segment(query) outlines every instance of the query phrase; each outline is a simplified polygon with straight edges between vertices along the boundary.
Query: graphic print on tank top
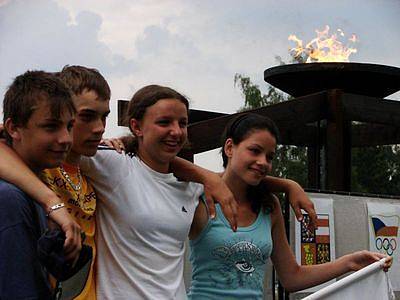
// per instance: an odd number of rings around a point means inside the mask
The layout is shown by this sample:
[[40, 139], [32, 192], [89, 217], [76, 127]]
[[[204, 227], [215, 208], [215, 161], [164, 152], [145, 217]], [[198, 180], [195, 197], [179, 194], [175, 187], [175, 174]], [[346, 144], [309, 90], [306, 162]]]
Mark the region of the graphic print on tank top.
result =
[[214, 276], [218, 276], [220, 280], [214, 280], [212, 275], [210, 279], [214, 282], [215, 286], [223, 279], [224, 283], [223, 284], [232, 288], [243, 288], [262, 289], [262, 283], [265, 269], [264, 268], [270, 252], [270, 247], [267, 245], [261, 248], [252, 241], [240, 239], [242, 240], [226, 241], [225, 240], [223, 245], [212, 250], [212, 255], [220, 260], [221, 264]]

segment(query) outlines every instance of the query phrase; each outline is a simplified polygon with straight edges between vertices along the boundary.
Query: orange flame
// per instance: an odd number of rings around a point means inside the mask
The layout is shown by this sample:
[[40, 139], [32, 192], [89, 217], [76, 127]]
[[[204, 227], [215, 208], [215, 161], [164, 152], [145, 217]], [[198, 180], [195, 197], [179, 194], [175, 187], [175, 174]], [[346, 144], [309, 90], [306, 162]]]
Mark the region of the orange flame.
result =
[[[356, 48], [348, 47], [342, 44], [338, 37], [339, 34], [341, 38], [345, 36], [344, 32], [340, 29], [337, 29], [337, 33], [329, 35], [329, 27], [327, 24], [324, 30], [320, 31], [316, 30], [317, 37], [313, 39], [303, 47], [303, 41], [298, 38], [294, 35], [289, 35], [288, 40], [296, 42], [297, 46], [289, 50], [296, 59], [300, 56], [306, 59], [306, 63], [315, 62], [348, 62], [350, 54], [358, 52]], [[352, 43], [356, 43], [358, 40], [354, 33], [348, 40]]]

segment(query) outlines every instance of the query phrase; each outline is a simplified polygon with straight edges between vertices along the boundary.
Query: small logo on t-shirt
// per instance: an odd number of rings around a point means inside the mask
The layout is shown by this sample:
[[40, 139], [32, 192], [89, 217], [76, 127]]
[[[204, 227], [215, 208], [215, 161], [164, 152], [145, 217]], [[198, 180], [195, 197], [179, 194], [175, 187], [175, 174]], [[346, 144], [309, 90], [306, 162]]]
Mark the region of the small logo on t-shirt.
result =
[[188, 213], [187, 212], [187, 211], [185, 207], [183, 205], [182, 208], [182, 212]]

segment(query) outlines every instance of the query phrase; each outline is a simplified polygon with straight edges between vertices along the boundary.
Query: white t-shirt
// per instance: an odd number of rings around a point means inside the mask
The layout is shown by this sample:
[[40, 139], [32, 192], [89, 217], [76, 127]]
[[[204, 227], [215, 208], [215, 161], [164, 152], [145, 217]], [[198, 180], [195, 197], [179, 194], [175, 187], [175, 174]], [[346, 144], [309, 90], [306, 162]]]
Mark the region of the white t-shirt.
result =
[[194, 214], [202, 188], [200, 184], [180, 182], [171, 174], [158, 173], [150, 168], [138, 158], [119, 154], [114, 151], [100, 151], [92, 158], [83, 158], [81, 166], [84, 174], [88, 176], [97, 193], [99, 201], [96, 214], [98, 232], [96, 238], [98, 252], [97, 259], [97, 299], [186, 299], [186, 295], [183, 278], [184, 250], [184, 243], [188, 235]]

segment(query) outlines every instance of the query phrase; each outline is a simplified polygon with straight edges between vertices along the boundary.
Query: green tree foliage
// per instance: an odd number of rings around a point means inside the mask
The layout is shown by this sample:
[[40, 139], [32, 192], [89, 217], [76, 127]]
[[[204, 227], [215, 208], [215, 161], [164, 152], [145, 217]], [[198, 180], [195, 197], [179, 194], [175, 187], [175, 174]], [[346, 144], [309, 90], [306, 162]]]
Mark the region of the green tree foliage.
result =
[[238, 111], [244, 111], [262, 107], [265, 106], [282, 102], [287, 100], [288, 98], [284, 96], [284, 94], [278, 91], [274, 87], [268, 86], [267, 94], [262, 94], [262, 93], [258, 85], [252, 83], [251, 79], [240, 74], [235, 74], [234, 80], [235, 86], [239, 87], [245, 99], [245, 105]]
[[387, 146], [379, 146], [363, 148], [352, 148], [352, 191], [380, 194], [400, 195], [400, 145], [389, 145]]

